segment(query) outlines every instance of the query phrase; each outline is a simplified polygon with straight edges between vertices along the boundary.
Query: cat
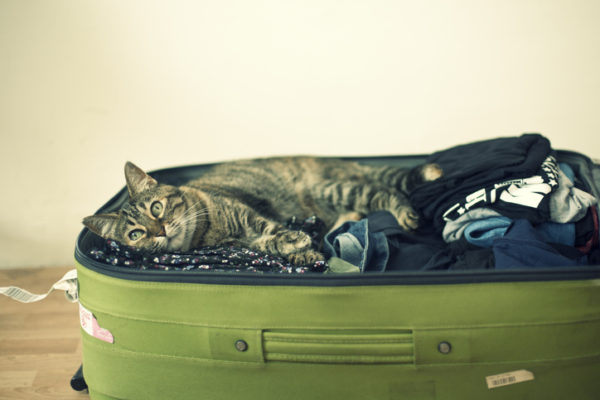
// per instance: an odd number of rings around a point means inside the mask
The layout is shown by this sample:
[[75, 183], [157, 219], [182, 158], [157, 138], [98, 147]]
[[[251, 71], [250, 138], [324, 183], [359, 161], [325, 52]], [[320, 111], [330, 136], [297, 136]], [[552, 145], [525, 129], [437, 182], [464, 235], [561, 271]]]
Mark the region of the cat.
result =
[[125, 163], [125, 175], [129, 201], [117, 212], [89, 216], [83, 219], [83, 224], [97, 235], [151, 252], [185, 251], [204, 246], [232, 245], [254, 249], [281, 256], [294, 265], [311, 264], [324, 258], [323, 254], [312, 248], [312, 239], [304, 232], [286, 229], [283, 224], [292, 216], [303, 218], [317, 215], [329, 230], [347, 220], [358, 220], [372, 211], [387, 210], [395, 216], [400, 226], [411, 232], [418, 227], [418, 217], [410, 206], [407, 195], [417, 186], [440, 177], [443, 172], [437, 164], [423, 164], [412, 168], [376, 167], [338, 159], [307, 157], [279, 157], [229, 162], [214, 166], [199, 178], [177, 187], [158, 183], [155, 179], [130, 162]]

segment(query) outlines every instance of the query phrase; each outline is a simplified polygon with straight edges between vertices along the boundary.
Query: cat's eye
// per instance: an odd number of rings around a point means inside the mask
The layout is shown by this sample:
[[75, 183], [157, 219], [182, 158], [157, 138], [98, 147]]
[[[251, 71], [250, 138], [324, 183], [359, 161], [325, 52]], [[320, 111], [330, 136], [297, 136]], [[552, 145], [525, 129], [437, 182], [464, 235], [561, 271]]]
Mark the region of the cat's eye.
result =
[[150, 211], [153, 217], [157, 218], [161, 215], [163, 208], [162, 202], [156, 201], [151, 204]]
[[131, 231], [128, 235], [130, 240], [135, 241], [139, 240], [144, 234], [144, 231], [140, 229], [138, 229]]

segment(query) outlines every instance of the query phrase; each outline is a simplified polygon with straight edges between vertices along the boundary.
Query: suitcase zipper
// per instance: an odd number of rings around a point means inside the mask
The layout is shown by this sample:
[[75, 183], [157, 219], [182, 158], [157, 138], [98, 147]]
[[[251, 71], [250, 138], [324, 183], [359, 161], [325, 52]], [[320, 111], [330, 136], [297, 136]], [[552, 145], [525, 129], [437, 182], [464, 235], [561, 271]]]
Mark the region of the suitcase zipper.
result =
[[96, 272], [116, 278], [137, 281], [238, 285], [279, 286], [370, 286], [397, 285], [427, 285], [450, 284], [516, 282], [570, 280], [600, 279], [600, 267], [577, 267], [542, 269], [512, 270], [490, 270], [462, 271], [457, 270], [394, 272], [358, 274], [293, 274], [285, 275], [277, 274], [239, 273], [224, 273], [197, 271], [161, 271], [130, 269], [110, 265], [99, 262], [87, 256], [77, 245], [75, 251], [75, 260], [82, 266]]

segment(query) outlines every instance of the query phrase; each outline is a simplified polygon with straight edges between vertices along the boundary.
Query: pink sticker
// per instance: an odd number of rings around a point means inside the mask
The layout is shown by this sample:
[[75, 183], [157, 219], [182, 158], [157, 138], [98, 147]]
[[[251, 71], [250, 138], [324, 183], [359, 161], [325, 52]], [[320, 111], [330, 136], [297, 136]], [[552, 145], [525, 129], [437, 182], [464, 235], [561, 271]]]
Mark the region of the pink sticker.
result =
[[82, 329], [90, 335], [96, 338], [109, 343], [114, 343], [114, 338], [112, 334], [106, 329], [100, 327], [97, 321], [92, 312], [88, 310], [79, 303], [80, 317], [80, 322]]

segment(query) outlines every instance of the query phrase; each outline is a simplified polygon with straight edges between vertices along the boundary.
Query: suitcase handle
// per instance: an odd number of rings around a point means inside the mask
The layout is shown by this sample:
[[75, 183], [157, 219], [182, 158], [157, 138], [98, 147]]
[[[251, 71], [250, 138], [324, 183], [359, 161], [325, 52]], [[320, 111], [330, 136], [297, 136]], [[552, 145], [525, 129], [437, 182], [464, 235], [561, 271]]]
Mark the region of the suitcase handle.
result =
[[333, 332], [323, 331], [263, 331], [263, 351], [265, 361], [307, 362], [314, 363], [339, 363], [380, 364], [384, 363], [403, 364], [414, 364], [414, 352], [412, 331], [408, 330], [388, 331], [364, 331], [337, 331]]

